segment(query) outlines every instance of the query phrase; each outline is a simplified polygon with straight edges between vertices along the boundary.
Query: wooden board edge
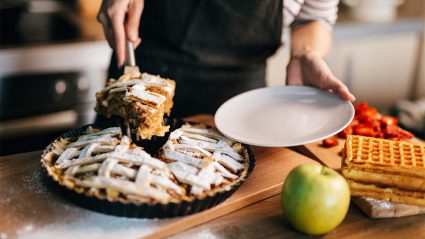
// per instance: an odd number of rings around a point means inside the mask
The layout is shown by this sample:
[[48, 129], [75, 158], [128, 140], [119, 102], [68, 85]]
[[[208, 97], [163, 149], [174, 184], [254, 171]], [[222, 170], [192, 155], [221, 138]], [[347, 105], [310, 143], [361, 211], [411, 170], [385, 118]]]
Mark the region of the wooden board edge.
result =
[[379, 209], [379, 205], [374, 205], [373, 203], [369, 202], [364, 198], [360, 197], [352, 197], [351, 199], [354, 204], [364, 213], [369, 217], [373, 219], [388, 218], [395, 218], [416, 215], [425, 214], [425, 207], [416, 206], [414, 205], [410, 205], [399, 203], [393, 203], [395, 202], [388, 203], [387, 207], [383, 207], [382, 209]]
[[192, 215], [182, 218], [163, 227], [161, 230], [145, 236], [140, 238], [148, 239], [152, 239], [163, 238], [168, 237], [186, 230], [207, 222], [225, 215], [242, 208], [276, 195], [280, 193], [283, 182], [272, 187], [261, 190], [256, 193], [244, 198], [237, 200], [232, 201], [230, 206], [226, 201], [222, 204], [208, 210]]
[[326, 162], [325, 162], [318, 157], [310, 150], [304, 145], [299, 145], [301, 146], [296, 146], [288, 148], [290, 149], [315, 161], [316, 161], [322, 165], [326, 166]]

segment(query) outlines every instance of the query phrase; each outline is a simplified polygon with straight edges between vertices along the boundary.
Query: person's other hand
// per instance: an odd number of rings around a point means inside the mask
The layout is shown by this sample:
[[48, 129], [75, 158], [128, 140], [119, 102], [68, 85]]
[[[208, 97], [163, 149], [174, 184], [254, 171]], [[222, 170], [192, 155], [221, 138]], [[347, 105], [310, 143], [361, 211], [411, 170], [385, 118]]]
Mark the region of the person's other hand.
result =
[[334, 76], [329, 67], [326, 63], [323, 58], [318, 55], [313, 53], [309, 53], [301, 56], [292, 57], [287, 67], [287, 77], [286, 84], [291, 85], [307, 85], [316, 87], [321, 89], [330, 91], [338, 95], [342, 98], [352, 102], [356, 101], [354, 95], [350, 93], [349, 89], [340, 81]]
[[126, 39], [130, 40], [135, 48], [140, 44], [141, 40], [139, 36], [139, 28], [140, 20], [143, 10], [144, 4], [144, 0], [103, 0], [102, 5], [99, 11], [97, 18], [102, 24], [105, 36], [109, 44], [116, 52], [118, 65], [122, 67], [125, 63], [126, 55]]

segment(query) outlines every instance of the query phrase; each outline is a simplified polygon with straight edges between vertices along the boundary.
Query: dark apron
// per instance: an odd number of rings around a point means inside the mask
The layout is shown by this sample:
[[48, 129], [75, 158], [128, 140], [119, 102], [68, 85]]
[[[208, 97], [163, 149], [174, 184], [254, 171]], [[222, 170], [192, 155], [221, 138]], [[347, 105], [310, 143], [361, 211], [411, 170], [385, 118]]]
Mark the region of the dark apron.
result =
[[[282, 25], [282, 0], [146, 0], [143, 14], [141, 19], [140, 34], [142, 38], [142, 43], [136, 50], [136, 61], [141, 71], [174, 79], [177, 85], [174, 101], [173, 116], [180, 117], [200, 113], [214, 113], [220, 105], [233, 96], [249, 90], [265, 86], [265, 63], [267, 58], [274, 53], [281, 43]], [[122, 69], [117, 69], [114, 55], [109, 70], [109, 76], [116, 78], [122, 74]]]

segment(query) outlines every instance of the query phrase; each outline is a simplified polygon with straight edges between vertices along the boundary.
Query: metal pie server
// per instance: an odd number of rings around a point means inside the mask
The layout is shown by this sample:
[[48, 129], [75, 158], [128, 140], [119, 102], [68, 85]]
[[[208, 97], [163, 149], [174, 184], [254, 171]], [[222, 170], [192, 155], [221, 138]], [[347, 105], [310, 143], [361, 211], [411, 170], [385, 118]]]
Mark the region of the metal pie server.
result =
[[140, 72], [139, 68], [136, 65], [134, 50], [132, 42], [131, 43], [128, 39], [126, 45], [127, 54], [126, 63], [124, 70], [124, 73], [136, 72]]

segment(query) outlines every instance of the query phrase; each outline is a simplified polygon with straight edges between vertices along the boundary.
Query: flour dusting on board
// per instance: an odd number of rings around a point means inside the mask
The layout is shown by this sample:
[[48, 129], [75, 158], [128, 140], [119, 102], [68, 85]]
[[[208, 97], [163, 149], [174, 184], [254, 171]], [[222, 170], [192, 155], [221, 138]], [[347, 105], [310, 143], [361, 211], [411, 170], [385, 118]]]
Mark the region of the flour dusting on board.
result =
[[25, 175], [22, 179], [23, 186], [29, 191], [31, 191], [37, 194], [46, 194], [51, 192], [43, 185], [42, 180], [43, 175], [41, 173], [43, 172], [34, 170], [27, 175]]
[[[37, 239], [62, 238], [100, 238], [104, 239], [113, 238], [118, 238], [122, 239], [131, 238], [140, 238], [156, 231], [163, 225], [170, 222], [171, 219], [135, 219], [112, 216], [91, 211], [72, 203], [46, 186], [43, 173], [39, 168], [34, 168], [14, 178], [10, 178], [0, 181], [0, 208], [6, 209], [0, 220], [0, 239], [9, 238]], [[27, 203], [30, 199], [31, 203]]]

